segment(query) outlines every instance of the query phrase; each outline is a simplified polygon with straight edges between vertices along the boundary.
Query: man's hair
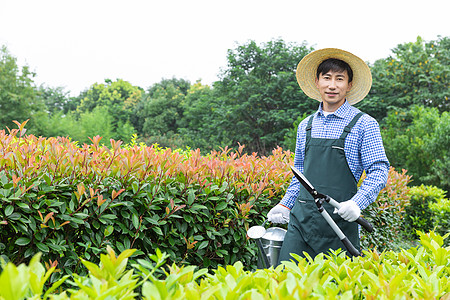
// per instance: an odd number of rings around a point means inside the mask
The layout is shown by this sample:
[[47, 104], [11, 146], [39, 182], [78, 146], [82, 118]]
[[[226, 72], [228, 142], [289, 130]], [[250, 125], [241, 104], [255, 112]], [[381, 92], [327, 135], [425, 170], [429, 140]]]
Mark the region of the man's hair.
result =
[[318, 80], [319, 79], [320, 74], [324, 74], [330, 71], [330, 70], [334, 72], [342, 72], [346, 70], [349, 78], [348, 83], [352, 82], [353, 76], [353, 72], [350, 66], [344, 61], [338, 59], [332, 58], [330, 58], [325, 60], [318, 66], [316, 75]]

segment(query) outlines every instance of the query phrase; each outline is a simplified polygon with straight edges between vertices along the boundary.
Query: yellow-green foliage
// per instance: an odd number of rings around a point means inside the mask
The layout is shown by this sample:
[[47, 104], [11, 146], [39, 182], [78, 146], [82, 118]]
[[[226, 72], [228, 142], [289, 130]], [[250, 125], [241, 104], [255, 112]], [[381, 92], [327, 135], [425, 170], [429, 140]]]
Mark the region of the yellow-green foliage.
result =
[[415, 186], [411, 187], [408, 193], [411, 197], [416, 197], [429, 198], [433, 200], [433, 202], [437, 202], [441, 201], [445, 199], [445, 191], [437, 187], [433, 186], [423, 185], [419, 185], [421, 186]]
[[[443, 235], [450, 232], [450, 199], [445, 198], [445, 192], [439, 189], [442, 196], [437, 198], [436, 201], [430, 204], [430, 207], [433, 212], [433, 223], [435, 224], [437, 232]], [[450, 242], [447, 238], [445, 245], [450, 245]]]
[[421, 185], [412, 187], [408, 192], [410, 199], [410, 204], [406, 208], [406, 229], [412, 233], [413, 233], [417, 230], [426, 232], [433, 229], [442, 234], [449, 232], [448, 226], [450, 225], [450, 215], [449, 200], [445, 198], [445, 191], [435, 186]]
[[[35, 256], [28, 266], [22, 264], [17, 268], [11, 263], [4, 265], [0, 278], [0, 299], [16, 300], [21, 299], [106, 299], [274, 299], [448, 299], [450, 295], [450, 247], [442, 247], [445, 238], [430, 231], [428, 234], [420, 233], [420, 246], [397, 252], [389, 251], [378, 253], [374, 250], [364, 251], [365, 256], [351, 259], [337, 252], [328, 256], [320, 255], [315, 258], [300, 259], [299, 263], [287, 262], [279, 267], [250, 272], [239, 262], [210, 271], [192, 266], [165, 266], [164, 262], [168, 256], [157, 250], [155, 254], [149, 256], [154, 263], [144, 260], [139, 260], [130, 268], [126, 268], [128, 258], [133, 255], [133, 250], [126, 250], [117, 257], [111, 248], [107, 248], [107, 254], [102, 254], [100, 266], [83, 261], [90, 273], [84, 277], [74, 274], [67, 280], [73, 287], [64, 291], [56, 289], [66, 278], [52, 285], [43, 295], [43, 285], [55, 268], [51, 267], [46, 273], [44, 268], [39, 262], [39, 255]], [[164, 273], [164, 279], [154, 274]]]

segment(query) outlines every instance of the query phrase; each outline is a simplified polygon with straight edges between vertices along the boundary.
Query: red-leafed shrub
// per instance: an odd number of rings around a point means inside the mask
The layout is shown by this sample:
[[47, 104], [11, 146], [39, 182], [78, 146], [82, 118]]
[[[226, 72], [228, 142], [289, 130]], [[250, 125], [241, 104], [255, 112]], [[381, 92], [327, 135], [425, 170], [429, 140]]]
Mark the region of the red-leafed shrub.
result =
[[[374, 232], [370, 234], [366, 234], [363, 230], [362, 241], [362, 245], [363, 249], [372, 249], [375, 247], [379, 250], [393, 250], [399, 246], [402, 242], [405, 226], [404, 220], [405, 216], [405, 209], [409, 204], [408, 184], [411, 180], [411, 176], [407, 175], [405, 169], [400, 173], [395, 171], [393, 167], [390, 168], [386, 187], [380, 192], [376, 201], [363, 211], [364, 217], [374, 225]], [[364, 180], [365, 176], [363, 173], [360, 183]]]
[[[240, 261], [250, 268], [256, 267], [256, 245], [245, 236], [249, 226], [261, 224], [268, 212], [282, 197], [292, 177], [289, 165], [293, 164], [293, 153], [277, 148], [267, 157], [243, 154], [243, 145], [238, 150], [226, 149], [202, 155], [199, 150], [179, 151], [139, 145], [122, 145], [120, 141], [111, 140], [108, 146], [100, 145], [101, 137], [93, 137], [90, 144], [78, 145], [66, 138], [44, 138], [24, 134], [24, 124], [18, 124], [19, 128], [8, 132], [0, 131], [0, 253], [3, 258], [18, 264], [29, 259], [39, 251], [43, 253], [42, 260], [50, 265], [56, 265], [64, 273], [81, 272], [80, 258], [95, 261], [108, 244], [119, 253], [129, 248], [139, 249], [133, 257], [144, 259], [158, 248], [170, 255], [170, 261], [208, 267], [231, 264]], [[406, 184], [410, 178], [391, 169], [388, 185], [379, 196], [379, 200], [369, 208], [367, 217], [375, 224], [376, 233], [365, 237], [366, 245], [380, 245], [395, 237], [401, 222]]]
[[255, 264], [256, 246], [246, 238], [247, 227], [261, 222], [268, 211], [282, 196], [291, 176], [288, 165], [292, 163], [292, 154], [279, 148], [274, 150], [270, 157], [242, 154], [242, 147], [236, 151], [226, 149], [203, 156], [197, 151], [182, 152], [143, 146], [122, 146], [120, 141], [111, 140], [109, 147], [100, 145], [100, 137], [92, 137], [92, 144], [79, 146], [65, 138], [39, 138], [32, 135], [23, 135], [23, 123], [19, 128], [8, 133], [0, 131], [0, 252], [3, 257], [17, 263], [30, 258], [38, 251], [43, 251], [43, 261], [57, 261], [59, 269], [79, 272], [80, 257], [93, 260], [108, 245], [120, 252], [130, 248], [140, 249], [135, 255], [154, 253], [156, 247], [168, 253], [171, 261], [214, 267], [220, 264], [231, 264], [239, 260], [250, 266]]

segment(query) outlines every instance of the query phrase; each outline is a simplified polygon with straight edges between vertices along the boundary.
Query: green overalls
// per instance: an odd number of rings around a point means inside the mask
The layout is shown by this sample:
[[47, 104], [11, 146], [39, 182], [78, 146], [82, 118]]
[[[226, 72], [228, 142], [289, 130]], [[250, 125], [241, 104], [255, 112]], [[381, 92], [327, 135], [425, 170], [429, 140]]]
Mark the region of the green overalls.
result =
[[[350, 200], [357, 191], [357, 182], [348, 165], [344, 151], [344, 145], [346, 137], [363, 113], [358, 113], [346, 127], [338, 139], [311, 138], [313, 116], [311, 116], [306, 128], [306, 138], [304, 164], [304, 174], [318, 192], [329, 196], [340, 202]], [[293, 259], [289, 253], [295, 253], [303, 257], [303, 251], [307, 252], [313, 258], [320, 253], [326, 253], [330, 249], [335, 250], [339, 248], [346, 249], [336, 234], [318, 211], [313, 198], [305, 188], [301, 185], [299, 195], [290, 213], [290, 219], [280, 254], [279, 261], [288, 261]], [[360, 241], [357, 223], [345, 221], [337, 214], [333, 213], [334, 207], [327, 203], [322, 204], [356, 249], [360, 250]]]

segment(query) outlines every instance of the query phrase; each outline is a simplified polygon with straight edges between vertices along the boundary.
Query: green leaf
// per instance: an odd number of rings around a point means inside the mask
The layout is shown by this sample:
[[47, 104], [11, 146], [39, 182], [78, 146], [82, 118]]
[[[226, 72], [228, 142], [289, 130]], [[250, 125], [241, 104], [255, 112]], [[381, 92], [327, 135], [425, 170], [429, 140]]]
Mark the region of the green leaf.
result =
[[193, 219], [192, 216], [188, 215], [183, 215], [184, 220], [188, 223], [191, 223]]
[[45, 253], [49, 252], [49, 247], [46, 245], [42, 243], [36, 243], [37, 248], [41, 251], [43, 252], [47, 252]]
[[21, 202], [16, 202], [17, 206], [23, 209], [30, 209], [29, 205], [25, 203]]
[[64, 204], [64, 202], [58, 201], [52, 201], [49, 206], [50, 207], [55, 207], [60, 206]]
[[134, 214], [132, 216], [132, 222], [135, 228], [138, 229], [139, 227], [139, 219], [138, 215]]
[[107, 227], [104, 232], [105, 237], [106, 237], [112, 234], [114, 230], [114, 227], [111, 225], [107, 226]]
[[153, 231], [154, 231], [158, 234], [162, 236], [163, 234], [163, 233], [160, 227], [152, 227]]
[[111, 223], [110, 219], [111, 220], [117, 219], [117, 216], [113, 214], [105, 214], [101, 216], [99, 220], [104, 224], [106, 224]]
[[191, 189], [190, 188], [188, 195], [188, 205], [192, 205], [194, 203], [195, 199], [195, 190]]
[[202, 249], [207, 247], [209, 242], [208, 241], [204, 241], [200, 243], [197, 249], [198, 250]]
[[228, 203], [224, 201], [221, 201], [216, 207], [216, 211], [220, 211], [225, 209], [227, 207]]
[[0, 295], [3, 299], [24, 299], [28, 291], [29, 287], [29, 282], [27, 274], [28, 269], [21, 268], [17, 268], [13, 263], [8, 263], [2, 271], [0, 275], [0, 280], [1, 284]]
[[48, 247], [53, 250], [57, 252], [61, 252], [64, 251], [64, 248], [58, 245], [54, 244], [50, 244], [52, 243], [48, 244]]
[[2, 185], [6, 185], [9, 181], [5, 173], [5, 171], [2, 171], [0, 176], [0, 180], [2, 184]]
[[43, 176], [42, 176], [45, 181], [47, 185], [51, 185], [51, 181], [52, 181], [47, 174], [43, 174]]
[[207, 209], [205, 210], [209, 209], [204, 205], [198, 204], [193, 204], [190, 208], [191, 211], [201, 210], [202, 209]]
[[9, 216], [13, 213], [14, 209], [15, 208], [11, 205], [8, 205], [5, 210], [5, 216]]
[[69, 203], [69, 212], [73, 212], [75, 208], [76, 203], [75, 202], [76, 200], [75, 199], [71, 199], [71, 201]]
[[211, 240], [215, 240], [215, 237], [214, 232], [210, 231], [207, 231], [207, 235]]
[[52, 285], [45, 293], [43, 299], [45, 299], [63, 283], [64, 283], [65, 280], [71, 276], [68, 275], [66, 275], [54, 283]]
[[157, 215], [155, 215], [151, 217], [145, 217], [144, 219], [150, 223], [154, 225], [159, 225], [158, 220], [159, 220], [159, 216]]
[[[96, 220], [95, 220], [91, 223], [93, 227], [98, 230], [99, 229], [101, 225], [99, 224], [101, 223]], [[103, 222], [102, 222], [102, 223], [106, 224]]]
[[222, 185], [222, 186], [219, 190], [220, 193], [223, 193], [228, 187], [228, 182], [225, 181]]
[[18, 238], [15, 243], [16, 244], [20, 246], [22, 246], [26, 245], [30, 243], [31, 239], [26, 237], [20, 237], [22, 238]]
[[80, 219], [84, 219], [88, 217], [88, 214], [82, 213], [75, 213], [73, 216]]
[[10, 221], [11, 220], [19, 220], [21, 218], [21, 214], [20, 214], [16, 212], [15, 212], [13, 213], [9, 216]]

